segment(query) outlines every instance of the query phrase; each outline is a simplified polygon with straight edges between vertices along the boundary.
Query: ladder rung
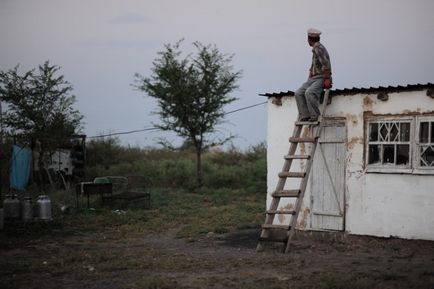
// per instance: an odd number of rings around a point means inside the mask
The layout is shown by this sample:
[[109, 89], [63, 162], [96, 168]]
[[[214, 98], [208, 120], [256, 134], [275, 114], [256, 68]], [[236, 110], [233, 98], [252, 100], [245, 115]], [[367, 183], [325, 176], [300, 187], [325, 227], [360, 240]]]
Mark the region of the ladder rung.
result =
[[266, 213], [269, 214], [287, 214], [291, 215], [295, 214], [295, 211], [291, 210], [267, 210]]
[[277, 242], [286, 243], [288, 239], [287, 237], [285, 238], [268, 238], [260, 237], [259, 240], [261, 242]]
[[296, 178], [304, 178], [304, 177], [306, 173], [304, 172], [280, 172], [278, 176], [281, 178], [289, 177]]
[[286, 155], [283, 157], [287, 160], [292, 159], [309, 159], [310, 157], [310, 155]]
[[316, 140], [316, 138], [312, 137], [290, 137], [289, 140], [289, 142], [294, 143], [309, 143], [307, 142], [314, 143]]
[[270, 229], [285, 230], [289, 230], [290, 228], [290, 226], [288, 225], [278, 225], [268, 224], [264, 224], [260, 227], [262, 227], [262, 229]]
[[319, 121], [312, 121], [314, 122], [308, 121], [298, 121], [294, 123], [296, 124], [295, 125], [301, 126], [306, 125], [318, 125], [319, 123]]
[[272, 197], [298, 197], [300, 193], [300, 190], [283, 190], [276, 192], [272, 193]]

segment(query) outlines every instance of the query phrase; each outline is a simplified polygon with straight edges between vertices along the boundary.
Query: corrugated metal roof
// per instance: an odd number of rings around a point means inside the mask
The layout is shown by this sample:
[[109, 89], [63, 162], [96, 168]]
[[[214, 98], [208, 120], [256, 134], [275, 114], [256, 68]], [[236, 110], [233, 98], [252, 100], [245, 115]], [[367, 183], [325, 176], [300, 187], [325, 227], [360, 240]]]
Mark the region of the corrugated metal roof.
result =
[[[434, 89], [434, 83], [427, 83], [425, 84], [408, 84], [405, 86], [397, 85], [399, 86], [389, 86], [385, 87], [381, 86], [377, 87], [362, 88], [352, 87], [354, 88], [334, 89], [330, 90], [330, 96], [341, 95], [352, 95], [361, 93], [368, 94], [383, 92], [397, 92], [418, 90], [429, 89]], [[258, 95], [269, 97], [277, 97], [290, 96], [294, 96], [294, 92], [289, 90], [285, 92], [264, 93]]]

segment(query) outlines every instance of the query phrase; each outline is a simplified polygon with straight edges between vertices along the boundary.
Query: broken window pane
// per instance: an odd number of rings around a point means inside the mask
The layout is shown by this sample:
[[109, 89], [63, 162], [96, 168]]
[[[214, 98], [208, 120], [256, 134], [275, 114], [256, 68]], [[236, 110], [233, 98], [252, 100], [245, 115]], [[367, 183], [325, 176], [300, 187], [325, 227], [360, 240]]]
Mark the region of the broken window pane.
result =
[[410, 123], [400, 123], [400, 141], [410, 141]]
[[395, 146], [393, 145], [384, 145], [383, 148], [383, 163], [386, 164], [394, 164], [395, 162], [395, 158], [394, 154], [395, 150]]
[[396, 159], [397, 157], [396, 164], [399, 165], [408, 165], [409, 163], [409, 145], [397, 145], [397, 154]]
[[379, 163], [380, 161], [380, 145], [369, 145], [369, 151], [368, 156], [369, 154], [368, 164], [372, 164]]
[[429, 122], [421, 122], [420, 124], [419, 141], [421, 143], [427, 143], [428, 141], [429, 126]]
[[369, 136], [369, 141], [378, 141], [378, 123], [370, 123], [369, 128], [370, 135]]

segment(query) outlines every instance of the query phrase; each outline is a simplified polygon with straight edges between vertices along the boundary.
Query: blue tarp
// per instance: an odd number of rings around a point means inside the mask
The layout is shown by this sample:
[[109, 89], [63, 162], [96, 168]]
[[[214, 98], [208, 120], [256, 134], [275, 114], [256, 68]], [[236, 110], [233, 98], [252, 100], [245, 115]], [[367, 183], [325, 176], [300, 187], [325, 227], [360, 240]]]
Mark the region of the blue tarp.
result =
[[12, 148], [12, 159], [10, 171], [10, 187], [14, 189], [20, 190], [24, 189], [28, 182], [31, 170], [31, 163], [32, 151], [28, 148], [22, 148], [18, 146], [14, 145]]

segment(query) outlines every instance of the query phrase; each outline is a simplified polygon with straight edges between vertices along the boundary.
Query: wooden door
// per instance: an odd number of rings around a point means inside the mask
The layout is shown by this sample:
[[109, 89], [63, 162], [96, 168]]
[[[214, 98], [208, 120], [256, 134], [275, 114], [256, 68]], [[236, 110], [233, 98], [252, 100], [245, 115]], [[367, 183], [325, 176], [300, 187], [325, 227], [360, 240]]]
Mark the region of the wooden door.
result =
[[312, 229], [323, 230], [334, 230], [339, 231], [344, 230], [345, 179], [346, 133], [345, 123], [341, 122], [326, 122], [323, 128], [315, 154], [312, 171], [311, 188], [311, 225]]

